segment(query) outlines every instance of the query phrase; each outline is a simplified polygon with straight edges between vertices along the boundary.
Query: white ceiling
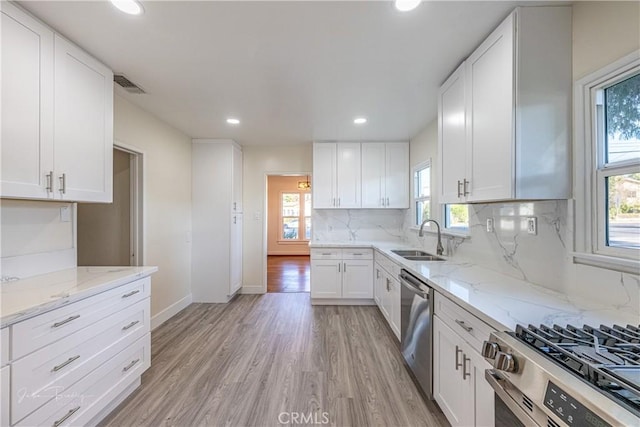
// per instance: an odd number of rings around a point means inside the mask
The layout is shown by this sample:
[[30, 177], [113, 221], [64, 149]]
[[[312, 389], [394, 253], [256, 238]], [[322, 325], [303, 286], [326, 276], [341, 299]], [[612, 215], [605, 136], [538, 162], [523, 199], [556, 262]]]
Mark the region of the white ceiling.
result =
[[[142, 1], [146, 12], [138, 17], [127, 16], [105, 1], [23, 2], [24, 7], [118, 72], [124, 74], [147, 91], [146, 95], [133, 95], [117, 89], [127, 99], [193, 137], [231, 138], [244, 145], [287, 145], [327, 139], [385, 140], [410, 139], [436, 117], [436, 89], [450, 73], [513, 8], [515, 2], [426, 2], [408, 14], [399, 12], [388, 1], [328, 2], [269, 2]], [[352, 119], [362, 115], [369, 119], [367, 125], [355, 126]], [[239, 118], [241, 125], [231, 126], [224, 121], [231, 116]]]

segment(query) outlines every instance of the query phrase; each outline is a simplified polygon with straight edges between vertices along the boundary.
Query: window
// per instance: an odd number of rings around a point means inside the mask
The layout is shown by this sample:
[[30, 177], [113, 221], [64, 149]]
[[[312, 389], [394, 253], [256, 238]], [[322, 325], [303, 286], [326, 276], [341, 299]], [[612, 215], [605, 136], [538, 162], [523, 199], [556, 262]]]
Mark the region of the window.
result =
[[420, 226], [425, 219], [429, 219], [431, 216], [431, 167], [430, 160], [414, 168], [414, 226]]
[[469, 214], [468, 205], [464, 204], [446, 204], [444, 210], [444, 228], [450, 231], [457, 232], [467, 233], [469, 229]]
[[576, 115], [576, 174], [574, 178], [576, 186], [576, 261], [627, 271], [637, 269], [640, 250], [640, 188], [640, 57], [635, 53], [583, 79], [576, 84], [576, 109], [582, 113]]
[[[308, 192], [285, 192], [281, 194], [281, 219], [282, 229], [281, 240], [286, 241], [291, 241], [310, 240], [311, 236], [311, 194]], [[300, 231], [301, 224], [304, 224], [304, 232]]]

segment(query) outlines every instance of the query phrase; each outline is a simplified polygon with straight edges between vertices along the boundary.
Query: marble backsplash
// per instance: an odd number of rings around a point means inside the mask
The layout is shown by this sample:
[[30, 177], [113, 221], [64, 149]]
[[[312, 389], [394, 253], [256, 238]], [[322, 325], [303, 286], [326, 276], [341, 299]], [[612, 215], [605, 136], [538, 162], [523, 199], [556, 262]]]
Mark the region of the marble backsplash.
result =
[[357, 209], [352, 210], [313, 210], [312, 217], [312, 240], [335, 241], [401, 241], [405, 239], [404, 221], [405, 210], [391, 209]]

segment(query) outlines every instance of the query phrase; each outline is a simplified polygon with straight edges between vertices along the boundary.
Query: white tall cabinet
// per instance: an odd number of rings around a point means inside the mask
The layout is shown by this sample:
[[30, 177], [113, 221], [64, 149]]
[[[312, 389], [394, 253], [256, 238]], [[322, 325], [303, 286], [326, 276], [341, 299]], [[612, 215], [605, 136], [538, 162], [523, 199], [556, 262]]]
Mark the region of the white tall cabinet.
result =
[[1, 2], [2, 96], [2, 145], [1, 196], [11, 198], [100, 202], [111, 202], [112, 196], [113, 100], [113, 73], [104, 65], [10, 2]]
[[520, 7], [508, 16], [446, 81], [439, 91], [439, 152], [441, 168], [440, 199], [442, 203], [482, 202], [504, 200], [563, 199], [570, 197], [571, 79], [571, 7]]
[[199, 139], [193, 140], [192, 151], [192, 284], [192, 293], [194, 302], [226, 303], [242, 288], [242, 234], [243, 224], [242, 201], [242, 151], [240, 146], [231, 140], [211, 140]]
[[362, 208], [386, 208], [405, 209], [409, 208], [409, 144], [405, 141], [395, 143], [361, 143]]

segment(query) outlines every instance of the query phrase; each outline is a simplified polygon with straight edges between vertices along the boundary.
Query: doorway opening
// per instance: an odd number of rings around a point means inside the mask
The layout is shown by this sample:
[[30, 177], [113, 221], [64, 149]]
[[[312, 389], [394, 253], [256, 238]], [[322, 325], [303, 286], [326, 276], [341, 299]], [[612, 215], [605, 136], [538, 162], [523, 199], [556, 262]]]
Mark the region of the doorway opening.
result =
[[311, 237], [311, 190], [308, 175], [287, 174], [289, 175], [267, 175], [267, 275], [267, 292], [310, 292], [310, 253], [308, 244]]
[[77, 203], [77, 266], [136, 266], [143, 265], [143, 234], [142, 219], [143, 207], [142, 188], [143, 154], [116, 142], [113, 151], [113, 203]]

